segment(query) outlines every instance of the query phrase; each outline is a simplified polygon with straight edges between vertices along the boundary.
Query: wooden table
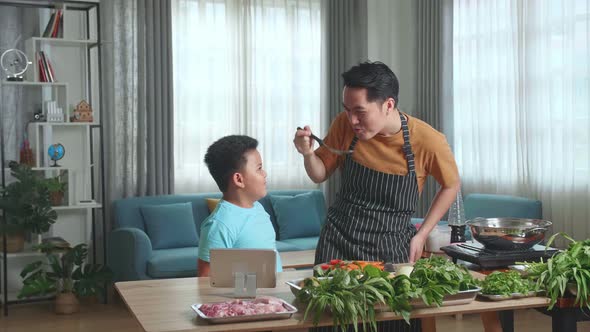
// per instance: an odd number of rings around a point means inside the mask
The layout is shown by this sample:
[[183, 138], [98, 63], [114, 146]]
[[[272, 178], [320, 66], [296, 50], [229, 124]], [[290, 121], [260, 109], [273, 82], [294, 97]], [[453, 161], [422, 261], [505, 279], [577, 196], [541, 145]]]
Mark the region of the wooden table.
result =
[[281, 252], [279, 253], [281, 258], [282, 264], [283, 269], [292, 268], [312, 268], [314, 265], [315, 254], [315, 250], [306, 250], [302, 251], [295, 251]]
[[[314, 325], [309, 321], [301, 321], [304, 307], [299, 306], [299, 312], [293, 315], [290, 319], [228, 324], [210, 324], [197, 318], [190, 306], [195, 303], [216, 302], [225, 301], [231, 298], [232, 289], [214, 288], [209, 287], [209, 278], [181, 278], [179, 279], [168, 279], [122, 282], [115, 283], [115, 287], [134, 316], [145, 331], [153, 332], [160, 331], [233, 331], [288, 330], [309, 328]], [[412, 311], [412, 318], [432, 317], [450, 315], [461, 313], [477, 313], [481, 312], [546, 307], [548, 303], [548, 299], [540, 297], [533, 297], [523, 299], [492, 302], [476, 300], [469, 304], [449, 306], [434, 308], [416, 309]], [[311, 276], [312, 270], [281, 272], [277, 277], [277, 287], [273, 289], [259, 289], [257, 294], [275, 296], [294, 304], [295, 299], [289, 288], [284, 282], [293, 279]], [[403, 318], [391, 312], [382, 312], [377, 314], [376, 320], [397, 320]], [[331, 317], [327, 314], [320, 322], [319, 326], [327, 326], [332, 325]]]

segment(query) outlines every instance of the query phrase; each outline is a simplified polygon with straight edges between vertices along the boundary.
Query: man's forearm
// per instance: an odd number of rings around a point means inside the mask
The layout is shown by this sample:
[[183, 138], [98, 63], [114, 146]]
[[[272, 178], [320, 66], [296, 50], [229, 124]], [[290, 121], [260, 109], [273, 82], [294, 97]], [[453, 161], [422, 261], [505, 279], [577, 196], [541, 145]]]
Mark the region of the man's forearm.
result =
[[320, 183], [326, 180], [326, 169], [323, 162], [315, 153], [313, 153], [304, 156], [304, 166], [307, 173], [311, 180], [316, 183]]
[[421, 227], [420, 226], [419, 234], [425, 238], [427, 237], [430, 232], [436, 225], [448, 210], [451, 205], [455, 200], [460, 187], [460, 183], [458, 183], [454, 186], [445, 188], [441, 188], [437, 193], [433, 201]]

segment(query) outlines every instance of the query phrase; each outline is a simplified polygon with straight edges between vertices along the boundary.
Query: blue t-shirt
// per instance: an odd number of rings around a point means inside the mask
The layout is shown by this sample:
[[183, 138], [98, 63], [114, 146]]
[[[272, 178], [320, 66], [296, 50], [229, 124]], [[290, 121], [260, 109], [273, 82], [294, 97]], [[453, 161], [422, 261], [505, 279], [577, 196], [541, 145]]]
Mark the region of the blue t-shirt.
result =
[[[210, 249], [225, 248], [240, 248], [273, 249], [276, 251], [276, 235], [268, 214], [259, 202], [255, 202], [252, 208], [243, 208], [228, 202], [224, 200], [220, 200], [212, 214], [202, 222], [199, 245], [199, 259], [208, 262], [210, 261]], [[278, 251], [276, 255], [277, 259], [276, 264], [277, 272], [282, 272], [282, 265]]]

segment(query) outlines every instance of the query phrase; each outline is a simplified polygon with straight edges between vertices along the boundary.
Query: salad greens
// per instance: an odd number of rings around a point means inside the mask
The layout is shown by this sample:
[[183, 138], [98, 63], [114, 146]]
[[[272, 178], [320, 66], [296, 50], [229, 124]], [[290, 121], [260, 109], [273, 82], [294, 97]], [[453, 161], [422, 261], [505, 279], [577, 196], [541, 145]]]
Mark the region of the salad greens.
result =
[[481, 282], [482, 290], [482, 294], [495, 295], [501, 295], [510, 296], [514, 293], [528, 294], [530, 292], [535, 290], [535, 283], [528, 279], [523, 279], [521, 275], [518, 271], [511, 270], [506, 272], [496, 271], [486, 276], [485, 280]]
[[416, 261], [414, 268], [411, 274], [411, 278], [416, 281], [416, 286], [419, 294], [425, 304], [430, 305], [434, 304], [441, 306], [445, 295], [450, 294], [455, 294], [461, 291], [478, 288], [478, 283], [464, 266], [455, 264], [441, 257], [433, 256], [432, 257]]
[[556, 233], [548, 241], [547, 246], [551, 245], [557, 236], [561, 236], [570, 241], [568, 248], [564, 251], [557, 253], [545, 263], [525, 263], [527, 267], [526, 271], [529, 277], [536, 280], [538, 288], [545, 290], [550, 300], [549, 310], [557, 303], [557, 299], [565, 296], [568, 284], [575, 285], [576, 297], [575, 304], [590, 309], [590, 239], [582, 241], [576, 241], [565, 233]]
[[388, 272], [382, 271], [375, 265], [365, 265], [362, 270], [332, 269], [314, 269], [315, 276], [304, 280], [302, 290], [296, 295], [299, 301], [307, 304], [303, 320], [313, 316], [313, 321], [316, 326], [324, 312], [330, 308], [335, 326], [339, 326], [344, 332], [350, 323], [357, 332], [359, 320], [361, 320], [363, 330], [376, 331], [377, 327], [375, 320], [375, 307], [386, 306], [392, 311], [401, 316], [409, 323], [410, 315], [412, 309], [411, 300], [419, 297], [428, 305], [441, 306], [445, 295], [458, 293], [459, 291], [477, 288], [477, 283], [465, 267], [456, 265], [439, 256], [426, 259], [421, 259], [416, 262], [410, 276], [403, 274], [393, 275]]
[[331, 278], [320, 279], [316, 277], [309, 278], [304, 281], [304, 286], [297, 296], [298, 300], [308, 304], [304, 316], [304, 321], [308, 316], [313, 315], [313, 322], [317, 325], [323, 313], [329, 308], [332, 312], [334, 326], [340, 326], [343, 331], [347, 330], [347, 325], [351, 324], [357, 332], [359, 319], [362, 321], [363, 330], [377, 331], [375, 316], [375, 305], [381, 304], [389, 306], [392, 310], [409, 320], [410, 310], [409, 299], [411, 287], [411, 283], [406, 277], [406, 282], [389, 277], [389, 273], [381, 271], [373, 266], [367, 266], [362, 270], [352, 270], [336, 269], [331, 271]]

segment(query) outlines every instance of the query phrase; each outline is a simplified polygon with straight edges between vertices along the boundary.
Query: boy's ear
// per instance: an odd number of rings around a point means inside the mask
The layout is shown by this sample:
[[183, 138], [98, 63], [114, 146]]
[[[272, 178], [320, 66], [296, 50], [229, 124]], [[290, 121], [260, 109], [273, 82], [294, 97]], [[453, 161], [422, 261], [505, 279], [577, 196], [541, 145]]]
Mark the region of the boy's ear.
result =
[[242, 174], [238, 172], [237, 172], [232, 175], [232, 181], [235, 186], [239, 188], [244, 188], [245, 186]]

